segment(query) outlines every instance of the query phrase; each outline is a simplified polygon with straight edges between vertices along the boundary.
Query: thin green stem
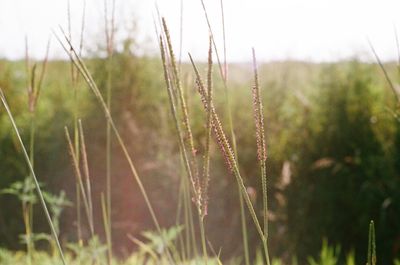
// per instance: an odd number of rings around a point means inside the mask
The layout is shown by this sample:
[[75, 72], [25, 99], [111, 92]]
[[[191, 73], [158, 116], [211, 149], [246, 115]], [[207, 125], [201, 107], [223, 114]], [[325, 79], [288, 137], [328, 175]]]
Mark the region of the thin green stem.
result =
[[270, 265], [270, 260], [268, 247], [268, 243], [266, 238], [264, 238], [263, 241], [263, 245], [264, 253], [266, 261], [266, 264], [269, 265]]
[[198, 255], [198, 249], [196, 237], [194, 222], [193, 213], [193, 204], [190, 202], [192, 201], [190, 195], [190, 185], [188, 179], [186, 179], [187, 184], [186, 185], [187, 189], [186, 187], [187, 193], [186, 191], [187, 196], [186, 199], [188, 203], [188, 213], [189, 221], [191, 236], [191, 241], [193, 252], [193, 254], [196, 258]]
[[[109, 233], [107, 233], [107, 241], [109, 257], [109, 264], [111, 264], [112, 256], [112, 241], [111, 214], [112, 201], [111, 192], [111, 164], [112, 154], [111, 147], [112, 149], [111, 142], [111, 126], [110, 122], [107, 122], [106, 133], [106, 196], [107, 218], [107, 222]], [[108, 62], [107, 81], [107, 93], [106, 97], [107, 105], [108, 109], [111, 110], [111, 100], [112, 96], [111, 87], [111, 82], [112, 76], [111, 71], [112, 57], [110, 54]]]
[[[253, 105], [254, 117], [256, 132], [257, 151], [257, 155], [260, 167], [261, 175], [262, 186], [263, 206], [263, 214], [264, 234], [265, 246], [267, 246], [268, 234], [268, 205], [267, 186], [266, 165], [266, 161], [267, 157], [266, 148], [264, 126], [263, 106], [261, 96], [258, 74], [258, 70], [255, 52], [254, 47], [252, 50], [253, 60], [254, 84], [252, 88], [253, 100]], [[265, 249], [266, 253], [267, 264], [269, 262], [269, 258], [268, 249]]]
[[35, 173], [28, 154], [17, 127], [15, 121], [7, 103], [6, 99], [1, 88], [0, 89], [0, 98], [5, 108], [9, 118], [17, 137], [19, 143], [22, 149], [24, 156], [29, 168], [31, 174], [33, 178], [36, 190], [38, 194], [39, 200], [45, 213], [46, 218], [51, 230], [51, 232], [56, 243], [63, 264], [66, 265], [66, 263], [62, 249], [54, 226], [49, 212], [41, 190], [40, 186]]
[[[191, 164], [187, 153], [179, 121], [178, 120], [178, 114], [172, 88], [171, 83], [167, 69], [168, 69], [166, 62], [166, 54], [164, 45], [162, 37], [160, 37], [160, 48], [163, 66], [164, 71], [164, 75], [167, 86], [167, 90], [169, 99], [169, 103], [171, 111], [174, 121], [176, 132], [178, 136], [180, 149], [185, 170], [186, 170], [187, 176], [186, 183], [187, 181], [186, 196], [186, 200], [190, 203], [186, 204], [188, 211], [189, 221], [189, 225], [191, 225], [192, 237], [194, 253], [196, 254], [197, 251], [194, 231], [192, 207], [190, 201], [190, 193], [189, 180], [192, 184], [193, 192], [195, 194], [196, 188], [191, 168]], [[188, 122], [187, 111], [186, 113], [184, 123], [186, 127], [185, 127], [190, 133], [190, 128]], [[181, 102], [183, 109], [186, 109], [186, 106], [182, 97], [181, 98]], [[194, 149], [192, 139], [190, 145], [192, 150]], [[165, 21], [164, 22], [164, 28], [167, 33]], [[180, 82], [178, 79], [177, 83], [180, 88]], [[172, 49], [171, 45], [169, 49]], [[182, 95], [182, 93], [179, 94]]]
[[181, 71], [182, 54], [183, 36], [183, 16], [184, 12], [183, 11], [184, 9], [183, 0], [181, 0], [180, 3], [180, 33], [179, 50], [179, 74]]
[[[181, 223], [182, 209], [185, 207], [182, 205], [184, 201], [183, 196], [183, 189], [184, 187], [183, 178], [180, 178], [179, 192], [178, 195], [178, 204], [176, 218], [175, 225], [178, 227]], [[186, 261], [187, 257], [187, 254], [185, 244], [184, 242], [182, 233], [179, 233], [176, 242], [177, 240], [177, 245], [180, 246], [181, 259], [185, 261]], [[185, 225], [185, 233], [188, 229]]]
[[81, 193], [88, 222], [90, 230], [92, 236], [94, 236], [94, 225], [92, 217], [91, 219], [90, 204], [87, 192], [85, 189], [82, 179], [82, 174], [81, 176], [80, 168], [78, 163], [78, 159], [76, 156], [76, 149], [75, 151], [70, 137], [67, 127], [65, 127], [65, 131], [66, 137], [70, 151], [77, 180]]
[[[109, 214], [107, 212], [107, 208], [103, 192], [101, 195], [101, 203], [103, 216], [103, 220], [104, 228], [107, 240], [112, 236], [110, 234], [111, 232], [109, 228], [110, 226], [108, 223], [108, 218]], [[110, 253], [109, 252], [109, 259], [108, 261], [110, 265], [112, 261], [110, 258], [111, 258]]]
[[[231, 105], [228, 87], [227, 84], [227, 73], [226, 46], [226, 40], [225, 21], [223, 0], [220, 0], [221, 13], [221, 17], [223, 37], [223, 50], [224, 60], [222, 65], [219, 55], [213, 32], [208, 16], [207, 10], [203, 0], [201, 2], [206, 20], [209, 30], [211, 37], [212, 42], [215, 51], [220, 74], [223, 81], [226, 106], [226, 112], [228, 119], [229, 131], [231, 138], [233, 151], [238, 163], [238, 158], [236, 136], [234, 130]], [[243, 198], [239, 198], [240, 210], [242, 230], [242, 237], [244, 249], [245, 263], [246, 265], [250, 265], [249, 253], [248, 240], [247, 230], [247, 226], [244, 208], [243, 203]], [[241, 194], [239, 191], [239, 196]], [[239, 185], [238, 188], [240, 190]]]
[[202, 217], [200, 211], [198, 214], [201, 238], [203, 254], [204, 265], [208, 265], [208, 259], [207, 248], [205, 232], [204, 223], [204, 218]]
[[79, 125], [79, 129], [81, 148], [81, 152], [83, 165], [83, 169], [85, 178], [85, 185], [86, 190], [85, 190], [88, 202], [87, 205], [88, 205], [88, 209], [90, 221], [94, 225], [92, 196], [90, 178], [89, 167], [86, 149], [85, 139], [83, 131], [83, 128], [81, 120], [78, 121]]
[[184, 184], [184, 194], [185, 216], [185, 222], [187, 226], [187, 234], [186, 236], [188, 252], [188, 257], [194, 256], [195, 258], [198, 255], [197, 250], [198, 249], [197, 244], [196, 235], [194, 226], [193, 211], [193, 207], [191, 197], [190, 189], [191, 187], [188, 178], [183, 178]]
[[[70, 63], [70, 68], [71, 80], [73, 91], [73, 102], [74, 106], [73, 119], [74, 129], [73, 127], [74, 136], [74, 140], [73, 138], [74, 143], [78, 166], [79, 167], [79, 143], [78, 120], [78, 111], [79, 113], [77, 82], [77, 71], [75, 70], [73, 62], [71, 58]], [[77, 231], [78, 241], [81, 246], [83, 243], [82, 239], [81, 218], [81, 202], [80, 187], [77, 181], [75, 186], [76, 198], [76, 203], [77, 225]], [[71, 13], [71, 9], [70, 0], [67, 0], [67, 11], [68, 33], [68, 37], [72, 42], [72, 32]], [[70, 50], [66, 52], [68, 52], [71, 57], [73, 52]], [[82, 38], [81, 41], [82, 43]]]
[[247, 225], [245, 213], [244, 202], [240, 187], [239, 185], [237, 186], [238, 190], [239, 199], [240, 211], [241, 223], [242, 237], [244, 253], [245, 264], [248, 265], [250, 264], [250, 258], [249, 251], [248, 240]]
[[[185, 250], [185, 254], [188, 259], [191, 257], [191, 239], [190, 235], [191, 235], [190, 231], [191, 227], [189, 223], [190, 222], [189, 217], [188, 202], [189, 204], [191, 202], [187, 200], [187, 183], [186, 178], [180, 178], [180, 190], [179, 199], [180, 203], [178, 204], [181, 204], [183, 209], [183, 213], [182, 215], [184, 227], [184, 240], [183, 249]], [[180, 162], [181, 160], [181, 170], [184, 170], [183, 160], [181, 156]]]
[[[255, 211], [245, 186], [236, 161], [235, 156], [231, 148], [229, 143], [223, 130], [218, 116], [212, 101], [211, 104], [207, 104], [206, 96], [207, 94], [204, 87], [201, 77], [197, 68], [190, 54], [189, 55], [192, 65], [195, 72], [197, 81], [197, 85], [205, 110], [211, 112], [213, 122], [212, 122], [214, 134], [223, 156], [225, 159], [229, 170], [232, 172], [236, 179], [245, 202], [256, 228], [261, 240], [264, 242], [265, 238], [264, 234], [259, 222]], [[267, 262], [269, 263], [269, 257], [266, 255]], [[263, 247], [267, 246], [266, 241]], [[265, 250], [266, 254], [269, 250]]]
[[[77, 80], [75, 72], [73, 63], [71, 61], [71, 73], [72, 77], [73, 95], [73, 102], [74, 106], [73, 119], [74, 129], [73, 127], [74, 135], [73, 139], [74, 143], [75, 155], [77, 159], [77, 164], [79, 168], [80, 159], [79, 146], [80, 148], [79, 133], [78, 126], [79, 106], [78, 95]], [[81, 226], [82, 222], [81, 209], [81, 195], [79, 191], [80, 188], [78, 183], [76, 183], [76, 201], [77, 205], [76, 209], [77, 213], [77, 228], [78, 238], [81, 245], [82, 243], [82, 231]]]
[[370, 223], [369, 228], [368, 247], [367, 265], [376, 265], [377, 260], [376, 255], [376, 245], [375, 234], [374, 221], [371, 220]]
[[33, 256], [32, 258], [33, 251], [31, 241], [32, 241], [31, 236], [30, 224], [29, 207], [24, 201], [22, 204], [22, 211], [23, 219], [25, 227], [25, 231], [27, 250], [27, 261], [29, 265], [31, 265]]
[[[32, 236], [33, 230], [33, 203], [29, 203], [25, 205], [25, 211], [26, 217], [27, 219], [25, 223], [27, 227], [26, 226], [27, 245], [29, 260], [31, 264], [32, 259], [32, 255], [34, 251], [34, 244]], [[34, 157], [35, 135], [35, 110], [34, 108], [31, 112], [30, 133], [30, 141], [29, 146], [30, 144], [29, 153], [29, 158], [33, 168], [34, 168]], [[32, 175], [30, 172], [30, 177], [32, 177]], [[34, 191], [29, 191], [30, 193]]]
[[[78, 97], [78, 92], [76, 80], [74, 72], [74, 67], [72, 63], [71, 64], [72, 85], [73, 87], [73, 101], [74, 107], [73, 118], [74, 130], [73, 128], [74, 134], [74, 143], [75, 155], [77, 158], [77, 166], [79, 167], [80, 156], [79, 149], [79, 142], [78, 119], [79, 106]], [[81, 206], [81, 200], [80, 187], [77, 181], [75, 186], [76, 198], [76, 204], [77, 220], [77, 231], [79, 243], [81, 244], [83, 243], [82, 234], [81, 223], [82, 225]]]
[[[174, 103], [180, 106], [181, 116], [183, 123], [183, 127], [186, 133], [185, 138], [190, 151], [191, 155], [189, 160], [194, 172], [190, 173], [192, 174], [190, 178], [191, 180], [196, 181], [196, 178], [198, 178], [196, 161], [195, 157], [196, 153], [194, 146], [193, 136], [191, 131], [188, 112], [186, 102], [185, 100], [179, 73], [174, 53], [170, 36], [166, 22], [164, 18], [162, 18], [163, 27], [166, 38], [166, 46], [168, 47], [167, 51], [169, 51], [169, 58], [172, 66], [174, 81], [175, 79], [175, 89], [178, 95], [178, 103]], [[164, 44], [163, 43], [162, 39], [160, 39], [160, 45]], [[167, 59], [164, 54], [165, 60]], [[170, 90], [173, 90], [172, 86]]]
[[[111, 211], [112, 207], [111, 184], [111, 167], [112, 153], [111, 130], [111, 125], [109, 121], [107, 121], [106, 132], [106, 195], [107, 217], [108, 233], [106, 234], [108, 250], [108, 264], [110, 265], [112, 260], [112, 224]], [[107, 40], [107, 53], [108, 57], [107, 64], [107, 74], [106, 97], [106, 102], [108, 110], [111, 111], [112, 89], [112, 73], [113, 51], [114, 24], [115, 6], [115, 0], [112, 1], [111, 22], [110, 29], [109, 27], [109, 23], [107, 18], [108, 14], [107, 4], [107, 0], [104, 1], [105, 10], [104, 15], [106, 42]]]
[[192, 247], [191, 235], [192, 227], [190, 223], [189, 213], [190, 201], [190, 197], [188, 201], [187, 190], [187, 182], [185, 178], [183, 178], [184, 184], [183, 183], [184, 187], [183, 186], [184, 192], [183, 197], [185, 209], [184, 208], [184, 213], [185, 233], [185, 237], [187, 253], [187, 257], [190, 258], [192, 254], [192, 250], [194, 253], [194, 249]]
[[35, 111], [32, 111], [31, 114], [30, 131], [30, 144], [29, 157], [32, 165], [34, 168], [34, 154], [35, 136]]
[[[27, 78], [28, 100], [28, 109], [31, 115], [30, 127], [29, 158], [33, 167], [34, 155], [34, 126], [35, 128], [34, 119], [34, 83], [35, 65], [32, 69], [32, 74], [31, 71], [29, 53], [28, 39], [26, 35], [25, 40], [25, 67]], [[28, 263], [31, 264], [32, 262], [32, 255], [33, 251], [32, 242], [32, 231], [33, 219], [29, 212], [33, 212], [33, 210], [30, 202], [22, 202], [22, 208], [24, 220], [26, 237], [27, 250], [27, 254]], [[34, 192], [29, 189], [28, 193]], [[28, 177], [32, 177], [31, 173]]]
[[263, 200], [263, 211], [264, 233], [265, 237], [267, 240], [269, 235], [268, 228], [268, 198], [266, 174], [266, 166], [264, 161], [261, 165], [261, 176], [262, 180]]
[[391, 89], [391, 90], [395, 97], [397, 105], [398, 104], [400, 103], [400, 98], [398, 93], [396, 90], [395, 86], [392, 81], [389, 75], [380, 58], [370, 40], [368, 38], [368, 42], [371, 49], [379, 66], [384, 74], [385, 78]]
[[[131, 172], [133, 177], [136, 182], [143, 197], [157, 231], [166, 245], [166, 241], [155, 213], [152, 205], [150, 201], [146, 190], [133, 163], [132, 159], [129, 153], [125, 143], [116, 126], [109, 110], [97, 86], [89, 72], [86, 66], [73, 47], [67, 36], [63, 33], [64, 37], [73, 53], [73, 57], [71, 58], [74, 64], [78, 69], [85, 81], [96, 97], [104, 113], [106, 119], [110, 122], [111, 128], [115, 135], [118, 143], [128, 163]], [[66, 53], [72, 56], [68, 51], [64, 44], [56, 33], [55, 35], [59, 42], [62, 46]], [[169, 260], [170, 264], [174, 264], [169, 250], [167, 250], [167, 256]]]

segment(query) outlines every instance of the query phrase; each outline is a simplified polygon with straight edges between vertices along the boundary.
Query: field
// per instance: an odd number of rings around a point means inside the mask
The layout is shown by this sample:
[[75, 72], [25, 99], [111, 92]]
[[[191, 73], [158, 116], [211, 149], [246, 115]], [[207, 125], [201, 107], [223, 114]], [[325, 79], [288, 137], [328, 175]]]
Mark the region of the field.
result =
[[0, 86], [1, 90], [0, 123], [0, 264], [188, 264], [266, 265], [293, 264], [327, 265], [344, 264], [399, 264], [400, 244], [400, 134], [398, 89], [399, 67], [396, 62], [368, 63], [354, 58], [332, 63], [318, 63], [295, 61], [258, 62], [255, 50], [253, 62], [224, 64], [221, 51], [216, 50], [210, 37], [207, 63], [190, 56], [179, 62], [168, 31], [167, 20], [159, 24], [160, 56], [139, 55], [135, 50], [133, 37], [126, 37], [121, 49], [114, 49], [111, 31], [106, 33], [108, 40], [89, 56], [81, 57], [80, 48], [70, 44], [67, 32], [55, 31], [52, 45], [63, 45], [71, 60], [31, 59], [28, 54], [25, 60], [0, 60]]

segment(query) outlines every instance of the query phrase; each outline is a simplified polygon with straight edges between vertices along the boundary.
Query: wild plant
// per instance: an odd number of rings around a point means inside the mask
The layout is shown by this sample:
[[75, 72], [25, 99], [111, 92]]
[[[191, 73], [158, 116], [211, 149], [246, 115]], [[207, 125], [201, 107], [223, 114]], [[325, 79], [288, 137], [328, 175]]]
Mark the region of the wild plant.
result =
[[[107, 56], [107, 74], [106, 95], [106, 99], [107, 107], [111, 112], [112, 88], [112, 74], [114, 45], [115, 25], [115, 0], [112, 0], [111, 15], [110, 21], [108, 20], [109, 14], [107, 0], [104, 0], [104, 16], [106, 44]], [[108, 248], [108, 264], [111, 265], [112, 255], [112, 226], [111, 211], [112, 207], [111, 202], [111, 160], [112, 156], [111, 149], [111, 125], [109, 121], [107, 121], [106, 132], [106, 200], [107, 226], [105, 226], [106, 230], [106, 236]]]
[[[79, 102], [78, 85], [79, 73], [72, 60], [70, 60], [70, 66], [71, 84], [73, 91], [73, 102], [74, 106], [73, 121], [74, 126], [73, 131], [73, 138], [74, 148], [76, 151], [75, 155], [79, 163], [80, 159], [79, 158], [80, 154], [79, 152], [80, 148], [78, 123], [79, 111]], [[77, 231], [77, 236], [80, 244], [82, 245], [81, 217], [81, 205], [80, 188], [77, 180], [75, 186], [76, 201]], [[83, 3], [81, 23], [81, 28], [79, 44], [79, 50], [78, 52], [80, 56], [82, 55], [84, 39], [85, 24], [86, 12], [86, 0], [84, 0]], [[69, 0], [67, 2], [67, 21], [68, 33], [68, 37], [72, 42], [73, 36], [72, 32], [71, 9], [71, 4]], [[72, 51], [68, 51], [71, 55]]]
[[[219, 72], [223, 82], [223, 86], [225, 94], [225, 103], [226, 107], [225, 111], [227, 116], [229, 129], [229, 133], [231, 138], [233, 151], [238, 163], [238, 156], [236, 138], [233, 121], [232, 115], [232, 111], [228, 86], [228, 73], [226, 39], [225, 21], [224, 8], [223, 0], [220, 0], [221, 18], [222, 31], [223, 47], [223, 63], [221, 61], [214, 36], [213, 31], [210, 20], [209, 21], [208, 12], [204, 0], [200, 0], [206, 21], [210, 34], [212, 42], [215, 52], [219, 68]], [[243, 242], [244, 258], [246, 265], [250, 265], [247, 226], [245, 213], [244, 206], [243, 196], [241, 195], [240, 186], [238, 185], [239, 202], [241, 221], [242, 238]]]
[[[208, 198], [208, 188], [210, 175], [209, 173], [210, 145], [211, 123], [211, 115], [208, 116], [206, 122], [207, 135], [206, 142], [205, 153], [203, 159], [203, 167], [202, 178], [200, 178], [197, 166], [196, 157], [196, 151], [191, 130], [190, 125], [186, 102], [182, 90], [180, 78], [178, 71], [172, 46], [169, 31], [164, 18], [162, 18], [164, 36], [161, 34], [159, 42], [164, 72], [164, 76], [167, 86], [167, 90], [169, 101], [171, 111], [174, 119], [174, 123], [178, 137], [180, 150], [183, 160], [188, 180], [190, 181], [191, 185], [192, 200], [196, 206], [199, 220], [200, 232], [203, 254], [203, 259], [206, 265], [208, 262], [208, 257], [204, 223], [204, 219], [207, 214]], [[208, 56], [207, 100], [210, 101], [212, 97], [212, 54], [211, 37], [210, 42]], [[173, 73], [169, 73], [169, 69], [167, 63], [167, 50]], [[177, 106], [180, 106], [181, 115], [178, 114]], [[180, 117], [182, 118], [183, 129], [180, 125]], [[170, 80], [171, 76], [175, 80], [175, 84]], [[163, 36], [167, 40], [164, 46]], [[174, 90], [178, 94], [177, 96], [174, 96]], [[191, 152], [189, 157], [187, 150]]]
[[[269, 257], [267, 239], [267, 234], [264, 233], [261, 227], [253, 205], [247, 191], [240, 173], [234, 153], [222, 127], [219, 117], [215, 109], [213, 102], [208, 103], [207, 98], [207, 92], [199, 72], [195, 64], [191, 55], [189, 54], [190, 59], [196, 76], [196, 82], [199, 94], [200, 94], [204, 109], [205, 109], [206, 113], [211, 112], [212, 126], [216, 142], [219, 147], [228, 169], [235, 177], [240, 188], [246, 204], [261, 240], [263, 244], [266, 262], [268, 265], [270, 264]], [[264, 213], [265, 215], [268, 213]]]
[[[29, 150], [29, 158], [32, 165], [34, 167], [35, 142], [36, 122], [36, 112], [39, 98], [42, 86], [46, 71], [50, 46], [50, 38], [48, 41], [44, 59], [41, 64], [39, 76], [38, 78], [37, 75], [38, 64], [30, 61], [28, 39], [26, 36], [25, 41], [25, 59], [26, 81], [26, 85], [28, 100], [27, 108], [30, 115], [30, 127]], [[32, 178], [31, 174], [22, 181], [13, 183], [9, 189], [4, 191], [18, 196], [22, 204], [22, 211], [25, 230], [25, 234], [23, 242], [26, 244], [28, 256], [28, 264], [32, 264], [32, 255], [35, 249], [33, 231], [33, 207], [37, 200], [34, 191], [35, 187]]]
[[[73, 46], [70, 40], [62, 29], [60, 29], [62, 34], [64, 38], [64, 43], [55, 31], [54, 33], [57, 39], [64, 50], [70, 57], [71, 60], [74, 64], [90, 89], [94, 94], [100, 105], [104, 113], [106, 120], [110, 122], [111, 128], [115, 135], [118, 143], [129, 165], [129, 167], [134, 179], [138, 185], [141, 193], [152, 218], [152, 220], [159, 234], [161, 234], [161, 227], [159, 223], [145, 188], [134, 165], [125, 143], [117, 128], [105, 101], [91, 75], [82, 59], [76, 51]], [[168, 253], [169, 262], [172, 264], [173, 263], [172, 256]]]
[[40, 186], [34, 170], [30, 160], [30, 158], [21, 137], [19, 131], [7, 102], [3, 92], [0, 87], [0, 98], [9, 118], [10, 121], [18, 139], [18, 142], [21, 147], [25, 159], [32, 177], [38, 197], [45, 214], [48, 223], [50, 227], [51, 233], [52, 235], [60, 255], [61, 260], [64, 265], [66, 265], [66, 262], [64, 256], [58, 237], [57, 232], [54, 225], [49, 212]]

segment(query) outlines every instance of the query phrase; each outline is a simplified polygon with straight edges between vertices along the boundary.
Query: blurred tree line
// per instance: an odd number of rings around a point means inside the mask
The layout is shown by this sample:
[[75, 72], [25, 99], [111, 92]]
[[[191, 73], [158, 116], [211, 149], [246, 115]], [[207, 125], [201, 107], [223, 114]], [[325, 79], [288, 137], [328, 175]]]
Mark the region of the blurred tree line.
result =
[[[369, 221], [373, 219], [376, 224], [378, 255], [381, 262], [387, 264], [400, 254], [400, 124], [396, 112], [397, 103], [376, 65], [352, 61], [323, 64], [295, 62], [277, 62], [262, 65], [260, 69], [268, 149], [268, 166], [271, 232], [270, 243], [273, 255], [284, 257], [288, 260], [295, 254], [301, 261], [319, 251], [324, 237], [332, 244], [340, 244], [343, 255], [354, 249], [358, 263], [365, 262]], [[181, 168], [179, 150], [170, 115], [160, 62], [158, 58], [135, 56], [130, 39], [113, 58], [113, 114], [121, 130], [163, 225], [172, 226], [175, 222]], [[51, 61], [48, 66], [42, 95], [39, 100], [35, 168], [46, 189], [56, 191], [65, 189], [70, 200], [74, 201], [74, 178], [64, 136], [64, 126], [71, 127], [74, 108], [68, 61]], [[225, 168], [215, 144], [212, 148], [210, 205], [206, 223], [207, 234], [216, 247], [223, 246], [223, 256], [242, 255], [241, 243], [239, 205], [236, 184]], [[239, 164], [255, 203], [261, 212], [261, 180], [257, 169], [255, 135], [251, 102], [252, 68], [245, 64], [232, 64], [230, 70], [229, 87], [238, 146]], [[150, 217], [118, 147], [113, 144], [113, 212], [115, 249], [124, 254], [133, 247], [126, 238], [126, 233], [137, 234], [144, 229], [152, 229]], [[80, 79], [78, 112], [82, 119], [87, 137], [95, 206], [96, 231], [102, 235], [100, 195], [105, 190], [105, 120], [92, 95]], [[24, 139], [28, 139], [29, 124], [23, 62], [13, 62], [2, 60], [0, 64], [0, 86], [4, 89]], [[0, 111], [0, 190], [18, 180], [24, 179], [28, 173], [5, 113]], [[24, 229], [18, 202], [13, 196], [0, 195], [0, 246], [15, 249], [22, 248], [17, 239]], [[189, 65], [183, 63], [182, 72], [196, 144], [200, 147], [205, 138], [204, 117]], [[71, 206], [61, 218], [61, 237], [64, 242], [76, 240], [75, 211]], [[103, 89], [106, 83], [106, 64], [104, 59], [94, 57], [87, 62], [99, 87]], [[217, 108], [226, 121], [224, 90], [217, 70], [215, 73], [215, 97]], [[44, 232], [47, 228], [38, 206], [34, 216], [34, 229]], [[259, 244], [256, 233], [249, 217], [248, 222], [250, 241], [254, 251]], [[388, 65], [393, 75], [396, 67]]]

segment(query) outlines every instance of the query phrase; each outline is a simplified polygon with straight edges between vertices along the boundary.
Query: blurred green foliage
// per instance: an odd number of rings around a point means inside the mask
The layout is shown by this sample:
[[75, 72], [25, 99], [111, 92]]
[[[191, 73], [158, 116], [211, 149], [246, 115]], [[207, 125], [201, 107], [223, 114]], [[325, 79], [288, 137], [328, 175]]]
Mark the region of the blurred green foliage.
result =
[[[400, 255], [400, 123], [395, 115], [397, 106], [377, 66], [353, 60], [329, 64], [319, 64], [296, 62], [278, 62], [261, 65], [260, 72], [266, 126], [271, 230], [270, 244], [272, 255], [282, 257], [288, 264], [293, 256], [297, 256], [300, 263], [306, 262], [308, 255], [316, 256], [321, 248], [322, 238], [328, 238], [330, 243], [341, 246], [342, 254], [354, 250], [354, 257], [347, 259], [347, 264], [365, 262], [368, 222], [375, 219], [378, 259], [385, 265]], [[113, 62], [113, 91], [112, 112], [121, 130], [163, 225], [170, 226], [174, 224], [177, 205], [179, 177], [182, 173], [178, 146], [168, 108], [166, 92], [159, 59], [136, 56], [127, 40], [122, 51], [115, 54]], [[50, 61], [37, 111], [37, 135], [35, 151], [35, 168], [41, 181], [55, 193], [65, 189], [69, 200], [74, 199], [74, 178], [62, 128], [71, 125], [75, 107], [83, 121], [88, 141], [88, 152], [91, 169], [95, 207], [99, 210], [100, 193], [104, 191], [105, 119], [82, 80], [78, 84], [78, 107], [73, 104], [69, 62]], [[210, 205], [206, 223], [206, 233], [216, 247], [223, 247], [222, 257], [240, 256], [242, 248], [237, 242], [241, 242], [237, 188], [214, 144], [212, 148]], [[232, 64], [228, 80], [238, 151], [239, 164], [248, 187], [260, 212], [262, 207], [259, 172], [257, 168], [255, 134], [251, 102], [252, 68], [247, 64]], [[134, 246], [126, 237], [127, 232], [138, 236], [145, 229], [152, 229], [150, 218], [135, 184], [131, 179], [120, 150], [113, 147], [113, 211], [115, 248], [124, 255]], [[0, 85], [4, 90], [25, 140], [29, 139], [29, 119], [23, 62], [11, 62], [2, 60], [0, 64]], [[5, 113], [0, 110], [0, 190], [26, 177], [28, 173]], [[21, 248], [16, 239], [24, 230], [18, 202], [13, 196], [0, 195], [0, 246], [15, 249]], [[200, 159], [205, 138], [204, 117], [189, 65], [182, 64], [182, 76]], [[66, 208], [59, 223], [62, 241], [75, 241], [75, 211]], [[99, 88], [104, 92], [106, 81], [106, 63], [101, 57], [86, 60]], [[321, 259], [309, 259], [311, 264], [336, 264], [338, 260], [346, 261], [346, 257], [324, 244]], [[215, 101], [217, 109], [226, 121], [224, 93], [218, 71], [215, 71]], [[40, 232], [47, 230], [40, 208], [35, 211], [34, 230]], [[254, 252], [259, 243], [249, 218], [250, 240]], [[102, 222], [98, 221], [95, 228], [102, 237]], [[101, 211], [95, 211], [95, 219], [101, 220]], [[390, 73], [394, 74], [394, 67], [389, 65]]]
[[365, 231], [370, 219], [376, 220], [377, 228], [378, 255], [382, 258], [382, 262], [386, 263], [399, 254], [396, 247], [399, 243], [399, 203], [398, 199], [400, 184], [393, 154], [400, 148], [395, 143], [398, 125], [389, 110], [394, 103], [387, 100], [384, 86], [379, 85], [374, 66], [352, 62], [345, 66], [332, 65], [322, 70], [318, 84], [319, 90], [315, 92], [313, 108], [304, 124], [304, 134], [298, 136], [302, 141], [298, 146], [298, 155], [293, 163], [293, 182], [287, 189], [288, 207], [288, 237], [296, 244], [293, 248], [300, 253], [317, 248], [318, 238], [325, 236], [331, 241], [342, 245], [343, 249], [348, 250], [354, 247], [358, 258], [362, 258], [360, 254], [365, 252], [365, 243], [367, 239]]

